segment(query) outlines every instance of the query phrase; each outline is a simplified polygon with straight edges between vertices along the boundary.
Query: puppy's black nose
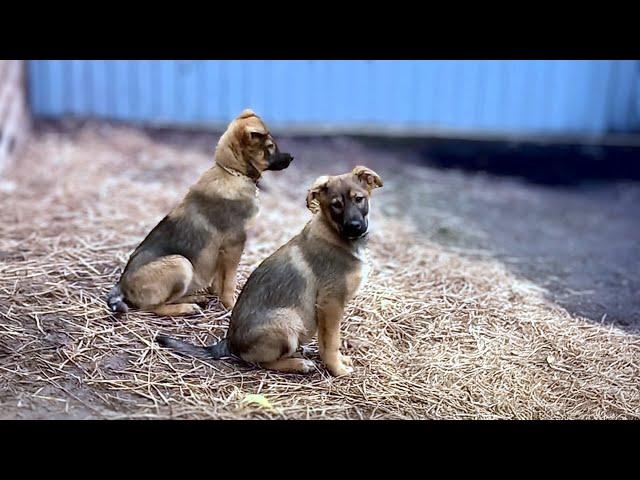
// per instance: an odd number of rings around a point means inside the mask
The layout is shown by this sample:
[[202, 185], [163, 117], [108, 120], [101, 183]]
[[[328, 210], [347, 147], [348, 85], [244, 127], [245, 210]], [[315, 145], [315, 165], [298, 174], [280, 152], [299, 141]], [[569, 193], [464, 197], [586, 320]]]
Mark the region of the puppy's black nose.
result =
[[356, 238], [364, 234], [366, 230], [366, 226], [363, 222], [359, 221], [348, 221], [344, 226], [344, 231], [347, 236], [351, 238]]

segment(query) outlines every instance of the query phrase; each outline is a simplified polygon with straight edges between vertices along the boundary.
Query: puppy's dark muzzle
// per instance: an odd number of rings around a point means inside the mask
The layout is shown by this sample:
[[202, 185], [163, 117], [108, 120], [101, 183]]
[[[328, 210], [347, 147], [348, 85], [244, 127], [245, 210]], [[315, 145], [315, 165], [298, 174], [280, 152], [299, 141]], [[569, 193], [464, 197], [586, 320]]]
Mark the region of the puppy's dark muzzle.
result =
[[282, 170], [288, 167], [292, 161], [294, 157], [288, 153], [281, 153], [279, 152], [270, 157], [268, 170]]
[[349, 239], [356, 239], [361, 237], [366, 234], [367, 230], [367, 223], [362, 221], [350, 221], [343, 225], [343, 234]]

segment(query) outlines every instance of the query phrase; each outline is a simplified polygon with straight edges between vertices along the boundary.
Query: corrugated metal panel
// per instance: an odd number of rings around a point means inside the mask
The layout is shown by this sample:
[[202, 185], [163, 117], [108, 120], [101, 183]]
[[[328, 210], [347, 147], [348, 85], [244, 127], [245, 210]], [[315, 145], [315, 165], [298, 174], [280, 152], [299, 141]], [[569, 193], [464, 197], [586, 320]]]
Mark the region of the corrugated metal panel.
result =
[[425, 128], [497, 132], [597, 134], [612, 131], [631, 131], [640, 127], [640, 74], [638, 61], [287, 61], [137, 61], [30, 61], [30, 104], [35, 114], [44, 116], [91, 115], [114, 119], [184, 125], [223, 125], [244, 108], [251, 107], [273, 125], [331, 125], [344, 126], [385, 125], [400, 128]]

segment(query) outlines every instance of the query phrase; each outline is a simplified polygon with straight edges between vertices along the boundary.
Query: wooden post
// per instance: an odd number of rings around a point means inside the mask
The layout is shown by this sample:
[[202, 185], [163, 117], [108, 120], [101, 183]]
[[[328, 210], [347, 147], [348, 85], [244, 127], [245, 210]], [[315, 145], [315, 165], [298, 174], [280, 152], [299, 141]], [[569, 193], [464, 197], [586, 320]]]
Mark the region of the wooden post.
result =
[[18, 154], [28, 133], [30, 126], [26, 95], [26, 88], [25, 61], [19, 60], [0, 60], [0, 173], [10, 162], [14, 161]]

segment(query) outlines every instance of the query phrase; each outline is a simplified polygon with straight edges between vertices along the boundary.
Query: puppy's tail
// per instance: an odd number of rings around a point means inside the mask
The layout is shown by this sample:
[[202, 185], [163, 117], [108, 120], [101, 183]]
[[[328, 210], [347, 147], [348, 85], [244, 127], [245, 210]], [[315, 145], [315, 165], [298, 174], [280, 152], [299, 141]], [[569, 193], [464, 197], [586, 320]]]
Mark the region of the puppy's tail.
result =
[[225, 338], [215, 344], [206, 347], [198, 346], [179, 340], [163, 335], [157, 335], [155, 341], [161, 345], [172, 349], [181, 354], [202, 359], [212, 359], [216, 360], [225, 357], [229, 357], [231, 354], [229, 350], [227, 338]]
[[110, 291], [107, 296], [107, 302], [109, 309], [113, 312], [127, 313], [129, 309], [127, 305], [124, 300], [124, 296], [120, 288], [119, 284], [116, 284]]

